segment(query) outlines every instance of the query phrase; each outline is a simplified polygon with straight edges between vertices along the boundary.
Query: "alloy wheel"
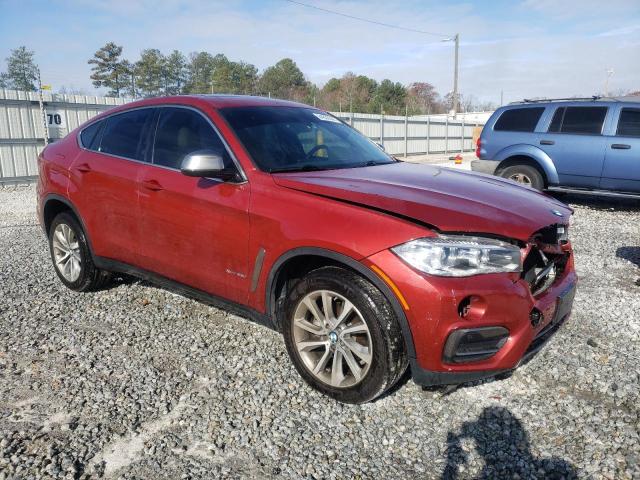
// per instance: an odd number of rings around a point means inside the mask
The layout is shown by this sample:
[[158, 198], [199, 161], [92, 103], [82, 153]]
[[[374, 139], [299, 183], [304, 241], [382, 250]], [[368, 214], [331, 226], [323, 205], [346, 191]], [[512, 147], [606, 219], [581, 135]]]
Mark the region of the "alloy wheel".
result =
[[348, 299], [338, 293], [327, 290], [318, 290], [307, 294], [299, 303], [295, 311], [292, 324], [294, 344], [307, 370], [321, 382], [337, 388], [348, 388], [360, 383], [367, 374], [371, 365], [373, 348], [370, 331], [360, 312]]
[[525, 174], [521, 173], [515, 173], [508, 178], [515, 181], [517, 181], [516, 182], [527, 186], [531, 186], [532, 185], [532, 181], [530, 177]]
[[65, 280], [69, 282], [74, 282], [80, 277], [82, 262], [79, 242], [75, 232], [70, 226], [64, 223], [60, 223], [55, 228], [53, 234], [52, 242], [54, 258], [56, 267]]

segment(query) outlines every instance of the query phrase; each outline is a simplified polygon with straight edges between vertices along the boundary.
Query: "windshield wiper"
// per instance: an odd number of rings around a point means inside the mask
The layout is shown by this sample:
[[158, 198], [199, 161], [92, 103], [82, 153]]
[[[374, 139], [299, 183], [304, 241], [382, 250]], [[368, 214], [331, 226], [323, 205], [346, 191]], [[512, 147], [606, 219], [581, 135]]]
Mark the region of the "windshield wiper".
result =
[[388, 165], [395, 162], [388, 162], [369, 160], [371, 161], [368, 161], [352, 165], [348, 168], [358, 168], [371, 166]]
[[290, 167], [274, 168], [269, 170], [269, 173], [276, 173], [295, 172], [318, 171], [330, 169], [325, 167], [325, 168], [314, 165], [308, 164], [304, 165], [295, 167]]

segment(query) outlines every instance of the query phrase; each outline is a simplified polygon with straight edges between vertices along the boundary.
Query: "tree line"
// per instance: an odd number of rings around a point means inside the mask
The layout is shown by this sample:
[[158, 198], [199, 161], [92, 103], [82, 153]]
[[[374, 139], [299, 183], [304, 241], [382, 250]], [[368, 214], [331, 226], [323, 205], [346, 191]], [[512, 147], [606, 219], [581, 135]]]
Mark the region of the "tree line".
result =
[[[220, 93], [261, 95], [293, 100], [333, 111], [397, 114], [444, 113], [451, 109], [453, 98], [450, 93], [442, 97], [429, 82], [414, 82], [407, 86], [388, 79], [379, 82], [372, 78], [347, 72], [340, 78], [332, 78], [321, 87], [309, 81], [291, 58], [284, 58], [260, 72], [255, 66], [247, 62], [230, 60], [223, 54], [214, 55], [206, 51], [194, 52], [186, 55], [177, 50], [165, 55], [159, 49], [144, 49], [136, 61], [130, 61], [123, 56], [123, 47], [109, 41], [87, 61], [91, 68], [90, 78], [94, 87], [105, 89], [108, 96], [125, 97], [150, 97], [164, 95]], [[0, 74], [0, 88], [10, 88], [29, 91], [36, 90], [38, 68], [35, 63], [33, 51], [22, 46], [13, 50], [7, 59], [7, 71]], [[465, 111], [494, 108], [492, 104], [479, 104], [473, 101], [473, 97], [460, 96], [459, 103]], [[82, 90], [61, 86], [57, 92], [66, 93], [87, 94]]]
[[[441, 113], [449, 110], [454, 100], [450, 94], [442, 98], [431, 84], [424, 82], [413, 83], [408, 86], [386, 79], [379, 82], [366, 76], [347, 72], [340, 78], [332, 78], [321, 88], [306, 79], [305, 75], [292, 59], [284, 58], [260, 72], [255, 66], [247, 62], [230, 60], [223, 53], [214, 55], [206, 51], [192, 52], [188, 56], [177, 50], [165, 55], [157, 49], [146, 49], [142, 51], [138, 60], [133, 63], [123, 58], [123, 48], [111, 42], [98, 50], [88, 62], [92, 67], [91, 79], [95, 88], [108, 88], [108, 94], [115, 96], [148, 97], [163, 95], [220, 93], [260, 95], [293, 100], [321, 107], [328, 110], [371, 113], [404, 114], [406, 110], [412, 113]], [[461, 97], [461, 104], [470, 110], [475, 106]]]
[[[94, 87], [106, 89], [109, 96], [148, 97], [164, 95], [218, 93], [261, 95], [293, 100], [333, 111], [368, 113], [384, 113], [392, 115], [445, 113], [452, 109], [453, 94], [440, 95], [430, 82], [416, 82], [406, 85], [386, 79], [379, 82], [372, 78], [348, 72], [339, 78], [332, 78], [321, 87], [309, 81], [291, 58], [284, 58], [260, 72], [255, 66], [247, 62], [230, 60], [223, 53], [214, 55], [206, 51], [194, 52], [186, 55], [177, 50], [165, 55], [159, 49], [144, 49], [136, 61], [130, 61], [123, 57], [123, 46], [110, 42], [98, 49], [88, 63], [91, 67], [90, 78]], [[38, 71], [34, 59], [34, 52], [22, 46], [13, 50], [7, 59], [7, 71], [0, 74], [0, 88], [35, 91]], [[458, 103], [461, 111], [487, 111], [497, 106], [489, 102], [479, 102], [471, 95], [459, 95]], [[61, 93], [87, 93], [63, 86], [57, 90]]]

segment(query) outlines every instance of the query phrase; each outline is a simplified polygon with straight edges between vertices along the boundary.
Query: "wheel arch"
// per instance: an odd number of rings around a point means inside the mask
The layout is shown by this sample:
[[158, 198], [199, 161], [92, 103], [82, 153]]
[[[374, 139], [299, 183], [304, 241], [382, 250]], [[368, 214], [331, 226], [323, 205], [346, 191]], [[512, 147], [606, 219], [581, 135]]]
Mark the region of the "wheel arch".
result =
[[49, 229], [54, 218], [60, 213], [64, 211], [68, 211], [71, 212], [81, 225], [91, 253], [93, 257], [93, 250], [90, 235], [83, 220], [74, 204], [67, 198], [57, 194], [48, 194], [45, 198], [42, 205], [42, 215], [43, 227], [47, 236], [49, 235]]
[[552, 160], [546, 152], [534, 146], [522, 144], [524, 145], [512, 145], [502, 150], [495, 155], [495, 160], [500, 161], [496, 170], [496, 172], [515, 164], [528, 164], [538, 169], [543, 175], [545, 182], [545, 186], [552, 185], [556, 185], [560, 182], [557, 170]]
[[[330, 250], [314, 247], [302, 247], [286, 251], [275, 261], [267, 277], [266, 290], [266, 310], [278, 330], [282, 330], [277, 313], [288, 278], [287, 274], [293, 272], [298, 274], [311, 271], [322, 266], [332, 265], [348, 269], [360, 275], [369, 281], [380, 290], [390, 303], [397, 318], [401, 328], [407, 354], [409, 358], [415, 358], [415, 349], [411, 331], [407, 317], [397, 297], [383, 279], [365, 265], [349, 256]], [[301, 270], [295, 270], [301, 266]]]

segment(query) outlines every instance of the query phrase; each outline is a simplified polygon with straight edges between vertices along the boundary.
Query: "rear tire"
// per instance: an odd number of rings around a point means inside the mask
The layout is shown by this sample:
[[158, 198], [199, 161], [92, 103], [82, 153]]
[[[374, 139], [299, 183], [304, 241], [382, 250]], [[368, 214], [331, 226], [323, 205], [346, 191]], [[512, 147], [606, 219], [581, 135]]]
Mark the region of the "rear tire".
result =
[[401, 377], [406, 370], [408, 362], [400, 326], [391, 305], [383, 294], [367, 280], [351, 271], [336, 267], [323, 267], [311, 272], [296, 284], [287, 294], [282, 311], [283, 334], [288, 352], [297, 371], [310, 386], [333, 399], [347, 403], [364, 403], [375, 399], [393, 386]]
[[111, 278], [110, 273], [99, 269], [94, 265], [90, 249], [84, 231], [75, 217], [67, 212], [62, 212], [55, 217], [49, 229], [49, 243], [51, 258], [57, 275], [64, 285], [71, 290], [82, 292], [100, 289], [108, 283]]
[[504, 169], [500, 172], [500, 176], [513, 180], [520, 184], [540, 191], [544, 189], [544, 179], [539, 170], [535, 167], [528, 165], [519, 164], [510, 166]]

